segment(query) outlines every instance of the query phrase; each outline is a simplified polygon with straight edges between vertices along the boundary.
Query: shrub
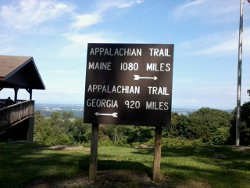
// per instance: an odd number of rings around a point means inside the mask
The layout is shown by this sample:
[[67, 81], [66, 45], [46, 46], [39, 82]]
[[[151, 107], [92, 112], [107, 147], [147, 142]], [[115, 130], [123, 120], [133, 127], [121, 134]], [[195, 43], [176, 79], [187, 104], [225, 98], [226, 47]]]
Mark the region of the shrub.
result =
[[[240, 144], [243, 145], [250, 145], [250, 102], [246, 102], [248, 103], [244, 103], [241, 107], [240, 128]], [[235, 128], [236, 124], [236, 110], [234, 110], [233, 115], [234, 117], [232, 121], [232, 125], [230, 131], [230, 143], [233, 144], [235, 143], [235, 138], [236, 132]]]
[[201, 140], [205, 143], [210, 144], [225, 144], [229, 136], [229, 128], [231, 124], [232, 115], [227, 112], [215, 109], [206, 108], [202, 108], [188, 115], [181, 115], [174, 113], [172, 115], [172, 122], [171, 120], [172, 125], [169, 130], [169, 135], [177, 137], [182, 137], [191, 140], [197, 140], [195, 139]]

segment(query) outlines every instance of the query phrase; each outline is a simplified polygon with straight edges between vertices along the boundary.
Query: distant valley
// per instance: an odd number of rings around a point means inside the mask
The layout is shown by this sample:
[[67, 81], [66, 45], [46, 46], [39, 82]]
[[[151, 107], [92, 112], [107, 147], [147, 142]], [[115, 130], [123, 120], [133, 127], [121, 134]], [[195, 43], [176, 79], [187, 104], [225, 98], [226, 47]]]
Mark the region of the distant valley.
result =
[[[39, 104], [39, 103], [35, 105], [35, 111], [39, 111], [42, 115], [46, 116], [50, 116], [52, 112], [70, 112], [76, 117], [83, 117], [83, 104]], [[184, 108], [173, 108], [172, 111], [177, 113], [179, 114], [183, 114], [185, 115], [193, 112], [197, 110], [198, 109]]]

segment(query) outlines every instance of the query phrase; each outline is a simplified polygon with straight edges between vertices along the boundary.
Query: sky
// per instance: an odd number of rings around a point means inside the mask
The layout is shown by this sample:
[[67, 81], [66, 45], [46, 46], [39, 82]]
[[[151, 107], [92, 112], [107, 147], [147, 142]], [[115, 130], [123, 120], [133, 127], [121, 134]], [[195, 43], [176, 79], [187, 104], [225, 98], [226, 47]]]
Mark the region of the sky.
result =
[[[116, 0], [0, 0], [0, 55], [7, 55], [32, 56], [46, 87], [46, 90], [33, 90], [33, 98], [38, 103], [61, 103], [84, 104], [84, 93], [86, 68], [87, 43], [130, 43], [153, 44], [174, 44], [174, 61], [172, 107], [177, 108], [196, 108], [207, 107], [221, 109], [233, 109], [236, 105], [238, 49], [238, 41], [240, 10], [240, 0]], [[247, 90], [250, 86], [250, 4], [245, 0], [244, 9], [243, 53], [242, 92], [241, 99], [242, 103], [249, 101]], [[3, 89], [0, 93], [0, 98], [4, 98], [10, 95], [14, 96], [14, 90]], [[30, 98], [26, 90], [20, 90], [17, 98], [26, 99]]]

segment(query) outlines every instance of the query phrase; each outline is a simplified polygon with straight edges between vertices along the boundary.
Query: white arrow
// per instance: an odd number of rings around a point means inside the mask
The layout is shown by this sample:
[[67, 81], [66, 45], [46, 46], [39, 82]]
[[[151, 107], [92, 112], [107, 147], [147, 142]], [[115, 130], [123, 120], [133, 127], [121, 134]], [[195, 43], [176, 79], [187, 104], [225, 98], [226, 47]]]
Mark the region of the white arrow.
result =
[[98, 116], [112, 116], [114, 118], [118, 118], [118, 113], [117, 112], [111, 113], [102, 113], [96, 112], [95, 115]]
[[134, 75], [134, 80], [147, 79], [157, 80], [158, 78], [156, 76], [150, 77], [141, 77], [138, 75]]

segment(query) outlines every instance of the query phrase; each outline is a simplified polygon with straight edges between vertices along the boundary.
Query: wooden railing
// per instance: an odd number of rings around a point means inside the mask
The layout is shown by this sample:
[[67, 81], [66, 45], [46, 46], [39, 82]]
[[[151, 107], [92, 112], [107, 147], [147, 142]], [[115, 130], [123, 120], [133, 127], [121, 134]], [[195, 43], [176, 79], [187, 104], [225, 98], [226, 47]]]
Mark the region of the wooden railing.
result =
[[20, 102], [16, 104], [8, 106], [4, 108], [0, 109], [0, 128], [13, 125], [13, 124], [18, 122], [26, 118], [34, 115], [34, 101], [23, 101], [25, 102]]

